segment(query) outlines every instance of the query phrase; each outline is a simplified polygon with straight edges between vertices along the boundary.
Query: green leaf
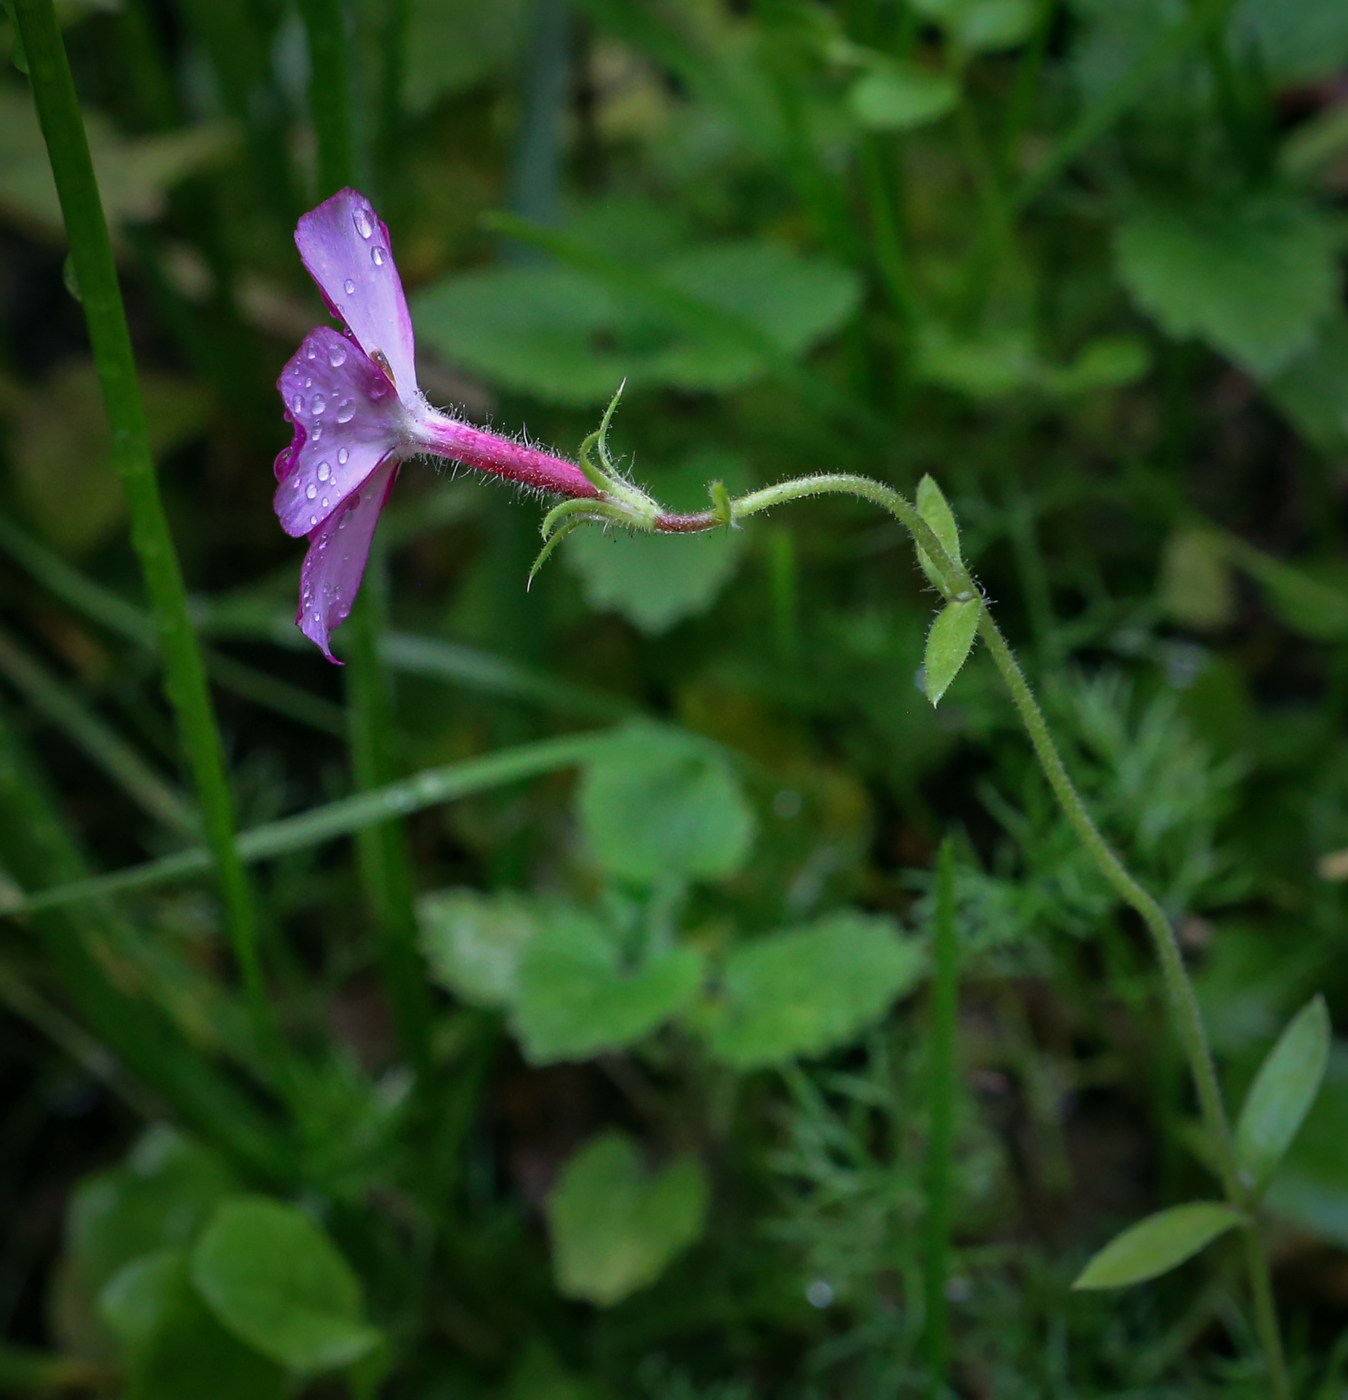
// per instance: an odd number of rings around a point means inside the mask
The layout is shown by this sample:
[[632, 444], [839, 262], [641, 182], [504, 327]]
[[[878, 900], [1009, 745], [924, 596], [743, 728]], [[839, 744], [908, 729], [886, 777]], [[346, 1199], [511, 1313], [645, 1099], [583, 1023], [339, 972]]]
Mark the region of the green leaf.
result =
[[1344, 1149], [1344, 1123], [1348, 1121], [1348, 1045], [1339, 1040], [1332, 1045], [1323, 1086], [1265, 1196], [1265, 1206], [1293, 1224], [1304, 1233], [1348, 1249], [1348, 1155]]
[[67, 1229], [70, 1255], [78, 1266], [83, 1280], [95, 1294], [130, 1260], [154, 1251], [188, 1248], [218, 1204], [239, 1188], [229, 1171], [213, 1154], [166, 1125], [152, 1126], [134, 1146], [124, 1165], [89, 1178], [77, 1188], [68, 1211]]
[[1162, 1275], [1192, 1257], [1221, 1235], [1243, 1222], [1243, 1215], [1232, 1206], [1216, 1202], [1195, 1202], [1167, 1209], [1153, 1215], [1126, 1230], [1096, 1254], [1072, 1285], [1075, 1290], [1094, 1290], [1127, 1287]]
[[628, 1045], [644, 1038], [696, 997], [704, 976], [703, 956], [694, 948], [676, 947], [637, 961], [626, 960], [621, 934], [582, 911], [559, 906], [553, 909], [525, 950], [520, 963], [513, 1021], [527, 1059], [534, 1063], [581, 1058]]
[[470, 1003], [490, 1007], [507, 1007], [517, 999], [519, 962], [539, 925], [539, 911], [534, 901], [506, 892], [491, 895], [468, 889], [455, 889], [424, 894], [417, 904], [421, 946], [434, 980]]
[[[616, 383], [717, 391], [740, 387], [769, 372], [772, 351], [797, 356], [844, 324], [859, 302], [859, 285], [853, 272], [767, 242], [709, 246], [669, 255], [635, 271], [650, 287], [646, 296], [627, 279], [620, 285], [593, 272], [560, 265], [499, 268], [450, 278], [418, 294], [411, 303], [418, 334], [447, 358], [505, 386], [551, 401], [581, 406], [607, 403]], [[726, 335], [725, 315], [740, 318], [752, 333], [748, 338]]]
[[643, 1170], [636, 1144], [626, 1135], [614, 1130], [590, 1142], [568, 1162], [547, 1204], [556, 1285], [563, 1295], [608, 1307], [654, 1281], [676, 1255], [697, 1239], [703, 1230], [709, 1193], [705, 1170], [695, 1158], [685, 1157], [652, 1175]]
[[[571, 535], [563, 553], [570, 568], [581, 577], [586, 602], [597, 611], [617, 611], [647, 635], [659, 635], [683, 619], [706, 613], [738, 567], [748, 536], [741, 530], [722, 529], [688, 537], [583, 529]], [[700, 451], [676, 468], [643, 475], [642, 484], [663, 504], [677, 510], [700, 510], [708, 508], [707, 484], [715, 478], [725, 482], [734, 495], [748, 485], [748, 474], [741, 458], [715, 451]]]
[[848, 93], [848, 104], [853, 115], [862, 126], [876, 130], [907, 130], [931, 123], [952, 111], [959, 102], [960, 92], [956, 83], [945, 75], [931, 72], [915, 65], [882, 60], [856, 79]]
[[[924, 475], [917, 488], [916, 503], [918, 513], [931, 529], [946, 552], [955, 563], [962, 563], [957, 522], [939, 486], [930, 475]], [[928, 579], [944, 594], [954, 587], [943, 580], [934, 562], [919, 545], [917, 551], [919, 562]]]
[[1288, 627], [1308, 637], [1323, 641], [1338, 641], [1348, 636], [1348, 588], [1334, 586], [1252, 548], [1241, 546], [1235, 556], [1237, 561], [1257, 582], [1274, 610]]
[[326, 1233], [302, 1209], [257, 1195], [229, 1200], [219, 1207], [191, 1255], [191, 1279], [216, 1317], [236, 1337], [296, 1373], [316, 1373], [349, 1365], [379, 1345], [382, 1334], [362, 1321], [360, 1282]]
[[237, 1340], [215, 1320], [191, 1285], [186, 1252], [171, 1250], [148, 1254], [124, 1266], [105, 1287], [99, 1297], [100, 1314], [125, 1348], [127, 1380], [121, 1394], [128, 1400], [241, 1400], [283, 1400], [289, 1392], [286, 1375], [279, 1366]]
[[973, 646], [982, 610], [982, 600], [976, 599], [948, 602], [933, 622], [927, 639], [924, 662], [924, 673], [926, 694], [934, 707], [938, 704], [964, 664]]
[[1190, 208], [1154, 206], [1139, 208], [1118, 230], [1114, 247], [1120, 276], [1135, 301], [1175, 338], [1198, 336], [1261, 379], [1274, 375], [1311, 343], [1317, 324], [1334, 306], [1338, 282], [1332, 228], [1311, 208], [1284, 197], [1269, 196], [1226, 205], [1214, 202]]
[[998, 51], [1013, 47], [1025, 41], [1033, 30], [1036, 10], [1033, 0], [914, 0], [914, 10], [943, 27], [962, 47], [972, 51]]
[[1036, 351], [1029, 329], [1017, 326], [991, 327], [972, 335], [954, 329], [937, 320], [926, 319], [919, 324], [915, 370], [921, 379], [981, 400], [994, 400], [1028, 392], [1061, 397], [1130, 384], [1144, 375], [1150, 362], [1144, 345], [1134, 337], [1101, 337], [1088, 343], [1072, 362], [1060, 366], [1046, 362]]
[[902, 937], [891, 920], [844, 911], [826, 917], [810, 926], [769, 935], [731, 953], [721, 975], [720, 996], [703, 1010], [698, 1019], [715, 1057], [741, 1070], [783, 1063], [796, 1057], [819, 1055], [846, 1043], [918, 982], [925, 970], [925, 957], [916, 941]]
[[1305, 439], [1327, 455], [1348, 455], [1348, 317], [1339, 311], [1324, 322], [1312, 343], [1264, 386], [1269, 398]]
[[1237, 1125], [1236, 1147], [1239, 1166], [1258, 1191], [1265, 1188], [1302, 1125], [1318, 1093], [1327, 1068], [1331, 1038], [1329, 1017], [1323, 997], [1317, 995], [1293, 1018], [1267, 1056], [1247, 1094]]
[[1184, 626], [1201, 631], [1223, 629], [1234, 620], [1236, 603], [1225, 541], [1211, 529], [1181, 527], [1171, 534], [1163, 553], [1158, 591], [1161, 606], [1167, 615]]
[[577, 802], [582, 828], [597, 863], [611, 876], [647, 885], [672, 877], [714, 881], [735, 875], [747, 861], [755, 832], [754, 815], [729, 764], [712, 747], [650, 724], [629, 725], [588, 765], [580, 784]]
[[[108, 222], [114, 229], [122, 223], [152, 221], [164, 211], [167, 191], [188, 176], [219, 160], [233, 142], [229, 128], [218, 125], [184, 129], [161, 135], [131, 139], [120, 136], [102, 115], [85, 108], [84, 115], [91, 153]], [[63, 236], [64, 224], [49, 161], [33, 104], [27, 92], [6, 83], [0, 86], [0, 212], [55, 237]]]

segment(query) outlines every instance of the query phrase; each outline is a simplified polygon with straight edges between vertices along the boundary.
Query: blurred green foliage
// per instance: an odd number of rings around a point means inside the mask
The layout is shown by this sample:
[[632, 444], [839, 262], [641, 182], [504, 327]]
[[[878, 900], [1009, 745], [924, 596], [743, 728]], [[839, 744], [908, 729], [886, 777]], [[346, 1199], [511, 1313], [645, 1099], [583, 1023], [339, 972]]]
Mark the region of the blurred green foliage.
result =
[[[270, 462], [287, 437], [272, 382], [322, 307], [293, 253], [293, 220], [320, 196], [312, 103], [331, 97], [291, 0], [128, 0], [60, 6], [124, 281], [162, 481], [218, 695], [244, 827], [316, 810], [304, 836], [260, 848], [264, 967], [283, 1038], [267, 1044], [244, 1012], [213, 894], [194, 877], [6, 919], [0, 932], [0, 1281], [0, 1389], [53, 1391], [70, 1381], [147, 1400], [278, 1395], [678, 1400], [937, 1395], [925, 1371], [921, 1232], [926, 1200], [928, 965], [936, 846], [953, 835], [962, 975], [949, 1278], [953, 1393], [975, 1397], [1264, 1395], [1230, 1240], [1132, 1294], [1073, 1293], [1070, 1283], [1125, 1223], [1217, 1192], [1145, 942], [1058, 812], [989, 667], [955, 614], [924, 648], [938, 601], [895, 526], [858, 502], [824, 501], [693, 540], [576, 533], [526, 592], [539, 509], [497, 486], [405, 466], [365, 585], [389, 611], [379, 648], [396, 684], [388, 748], [403, 776], [500, 753], [505, 765], [448, 803], [389, 803], [407, 821], [424, 977], [434, 994], [427, 1064], [414, 1070], [394, 1034], [379, 928], [333, 807], [353, 790], [338, 677], [291, 626], [300, 554], [272, 516]], [[1343, 1393], [1348, 1232], [1348, 904], [1347, 326], [1342, 280], [1348, 186], [1348, 10], [1335, 0], [570, 0], [418, 0], [344, 0], [359, 181], [389, 223], [431, 399], [571, 454], [625, 378], [610, 442], [634, 478], [675, 510], [811, 471], [858, 471], [899, 485], [977, 572], [1026, 665], [1095, 816], [1173, 919], [1195, 971], [1231, 1103], [1252, 1090], [1246, 1128], [1299, 1395]], [[0, 902], [180, 852], [194, 837], [169, 775], [179, 766], [38, 130], [19, 63], [0, 74], [0, 610]], [[527, 744], [594, 728], [594, 747], [530, 767]], [[1325, 1073], [1318, 1099], [1276, 1089], [1291, 1060]], [[524, 159], [526, 131], [557, 137], [553, 164]], [[1329, 1019], [1292, 1023], [1316, 991]], [[555, 107], [538, 73], [566, 73]], [[1191, 1244], [1226, 1226], [1199, 1213]]]

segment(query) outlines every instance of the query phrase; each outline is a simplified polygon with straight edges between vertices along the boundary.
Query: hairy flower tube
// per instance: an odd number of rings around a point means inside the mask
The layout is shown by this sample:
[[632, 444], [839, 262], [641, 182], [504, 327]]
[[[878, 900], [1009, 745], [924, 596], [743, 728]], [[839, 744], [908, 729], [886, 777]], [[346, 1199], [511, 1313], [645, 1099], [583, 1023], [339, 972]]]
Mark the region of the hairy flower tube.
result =
[[[310, 332], [277, 381], [288, 419], [294, 426], [293, 440], [275, 459], [275, 509], [282, 526], [291, 536], [308, 536], [309, 546], [302, 570], [297, 626], [333, 661], [331, 635], [350, 613], [363, 576], [378, 518], [403, 461], [418, 454], [443, 458], [579, 503], [592, 501], [598, 514], [611, 518], [613, 493], [647, 502], [635, 489], [596, 473], [598, 484], [579, 466], [520, 442], [483, 431], [431, 407], [417, 386], [413, 329], [386, 227], [363, 195], [348, 187], [300, 218], [295, 236], [301, 259], [342, 328], [319, 327]], [[626, 511], [627, 523], [654, 529], [654, 507]]]

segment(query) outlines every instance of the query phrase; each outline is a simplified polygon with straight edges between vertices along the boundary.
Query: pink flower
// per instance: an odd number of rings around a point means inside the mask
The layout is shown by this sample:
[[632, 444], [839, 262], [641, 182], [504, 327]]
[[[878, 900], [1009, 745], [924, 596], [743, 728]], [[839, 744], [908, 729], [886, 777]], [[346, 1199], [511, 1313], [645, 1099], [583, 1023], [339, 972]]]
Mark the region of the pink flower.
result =
[[275, 509], [283, 528], [293, 536], [308, 535], [309, 548], [303, 565], [297, 625], [333, 662], [330, 635], [348, 616], [360, 585], [378, 518], [403, 461], [418, 454], [447, 458], [528, 486], [574, 499], [608, 499], [576, 465], [523, 444], [475, 428], [431, 408], [417, 386], [413, 331], [399, 275], [392, 259], [388, 231], [365, 197], [348, 187], [301, 218], [295, 235], [301, 258], [343, 328], [320, 327], [310, 332], [277, 381], [288, 420], [294, 424], [294, 440], [276, 459]]

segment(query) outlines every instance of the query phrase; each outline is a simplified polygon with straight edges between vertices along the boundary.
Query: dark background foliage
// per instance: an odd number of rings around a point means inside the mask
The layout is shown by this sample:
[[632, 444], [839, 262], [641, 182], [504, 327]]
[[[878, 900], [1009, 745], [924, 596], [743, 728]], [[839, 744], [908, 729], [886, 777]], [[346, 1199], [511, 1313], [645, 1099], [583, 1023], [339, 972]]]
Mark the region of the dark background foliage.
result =
[[[618, 747], [406, 818], [432, 1024], [421, 1069], [391, 1015], [379, 931], [349, 839], [260, 862], [264, 965], [285, 1048], [249, 1027], [210, 883], [171, 882], [0, 927], [0, 1387], [208, 1395], [699, 1397], [925, 1395], [921, 1295], [932, 865], [944, 835], [956, 841], [962, 969], [951, 1301], [956, 1394], [981, 1397], [1263, 1394], [1234, 1256], [1221, 1245], [1166, 1280], [1125, 1294], [1070, 1294], [1080, 1264], [1124, 1224], [1165, 1203], [1214, 1193], [1148, 947], [1060, 819], [991, 668], [978, 653], [935, 712], [917, 674], [935, 601], [899, 528], [859, 502], [817, 501], [705, 539], [574, 535], [526, 592], [540, 509], [508, 488], [409, 463], [386, 512], [369, 579], [397, 701], [386, 737], [398, 777], [555, 736], [627, 725]], [[572, 455], [626, 377], [611, 444], [661, 500], [697, 510], [712, 478], [738, 490], [817, 470], [861, 471], [909, 491], [932, 473], [1101, 824], [1177, 924], [1234, 1102], [1285, 1020], [1317, 990], [1345, 1025], [1348, 338], [1341, 279], [1348, 183], [1348, 12], [1338, 0], [758, 0], [352, 0], [344, 5], [359, 181], [389, 224], [430, 399]], [[311, 68], [302, 7], [276, 0], [71, 0], [60, 8], [118, 254], [162, 483], [210, 664], [243, 827], [302, 812], [350, 792], [342, 679], [292, 627], [300, 552], [271, 514], [272, 458], [287, 439], [273, 380], [323, 310], [293, 251], [293, 221], [319, 197], [314, 122], [331, 75]], [[5, 899], [164, 856], [195, 841], [51, 182], [24, 77], [0, 74], [0, 888]], [[1298, 1393], [1330, 1400], [1348, 1385], [1348, 1048], [1336, 1041], [1324, 1092], [1272, 1188], [1265, 1224]], [[320, 1222], [317, 1351], [252, 1329], [247, 1303], [269, 1280], [208, 1273], [222, 1199], [263, 1235]]]

